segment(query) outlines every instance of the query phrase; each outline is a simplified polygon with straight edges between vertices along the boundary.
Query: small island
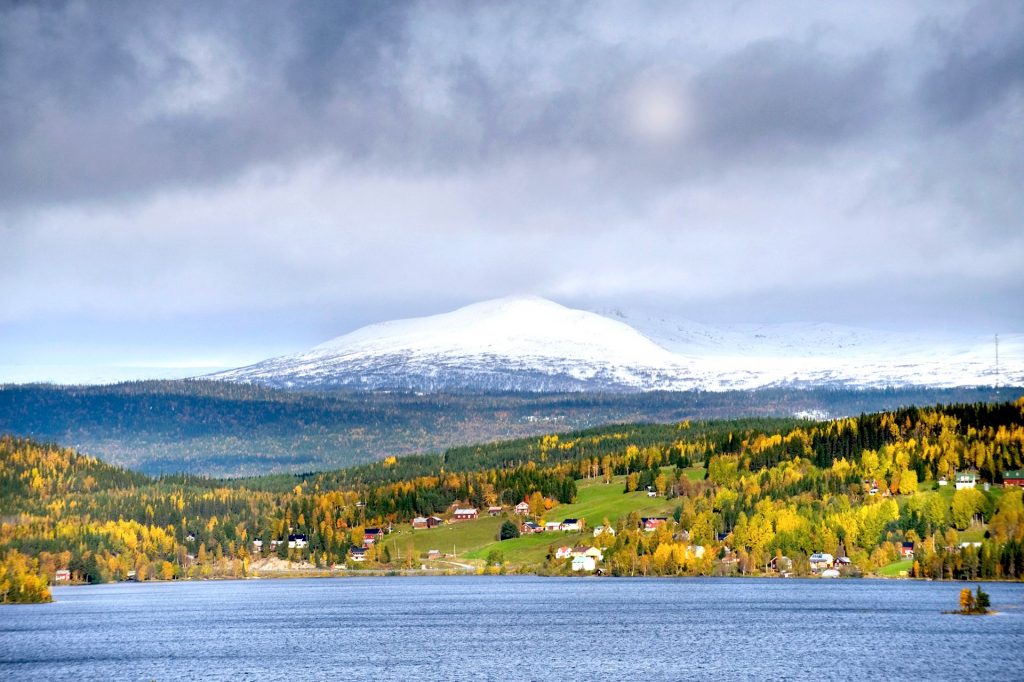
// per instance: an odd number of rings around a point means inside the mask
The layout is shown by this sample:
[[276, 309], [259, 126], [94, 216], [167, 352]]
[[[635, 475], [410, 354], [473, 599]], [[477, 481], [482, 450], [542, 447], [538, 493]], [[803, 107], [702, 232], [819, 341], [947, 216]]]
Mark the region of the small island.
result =
[[989, 609], [990, 603], [989, 593], [983, 592], [979, 584], [974, 594], [968, 587], [961, 590], [959, 599], [960, 609], [956, 611], [950, 611], [945, 613], [957, 615], [987, 615], [995, 613]]

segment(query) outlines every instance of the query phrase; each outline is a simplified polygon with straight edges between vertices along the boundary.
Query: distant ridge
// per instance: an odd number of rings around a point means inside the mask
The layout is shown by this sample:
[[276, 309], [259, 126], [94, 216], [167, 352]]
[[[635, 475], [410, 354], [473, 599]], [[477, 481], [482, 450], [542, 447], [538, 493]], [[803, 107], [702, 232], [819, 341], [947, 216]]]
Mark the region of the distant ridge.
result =
[[[287, 388], [317, 389], [336, 388], [438, 392], [459, 391], [562, 392], [566, 391], [725, 390], [778, 386], [867, 388], [916, 386], [929, 387], [981, 386], [995, 384], [995, 364], [991, 340], [960, 336], [936, 338], [818, 324], [708, 326], [668, 316], [617, 309], [600, 313], [572, 309], [537, 296], [514, 296], [469, 305], [445, 314], [373, 324], [319, 345], [309, 350], [210, 375], [214, 379]], [[1000, 374], [1003, 383], [1024, 384], [1024, 334], [1002, 334]]]

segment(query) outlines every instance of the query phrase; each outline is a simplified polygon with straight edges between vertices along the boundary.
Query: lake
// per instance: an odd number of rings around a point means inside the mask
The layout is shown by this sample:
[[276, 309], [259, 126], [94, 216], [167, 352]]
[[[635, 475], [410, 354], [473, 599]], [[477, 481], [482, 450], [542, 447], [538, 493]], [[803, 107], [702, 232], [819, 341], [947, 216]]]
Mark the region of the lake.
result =
[[463, 577], [354, 578], [122, 584], [55, 588], [55, 604], [0, 607], [0, 680], [169, 680], [436, 679], [440, 680], [917, 679], [1022, 679], [1020, 654], [1024, 648], [1024, 584], [984, 584], [999, 615], [976, 618], [940, 614], [956, 607], [962, 584], [876, 580], [660, 579]]

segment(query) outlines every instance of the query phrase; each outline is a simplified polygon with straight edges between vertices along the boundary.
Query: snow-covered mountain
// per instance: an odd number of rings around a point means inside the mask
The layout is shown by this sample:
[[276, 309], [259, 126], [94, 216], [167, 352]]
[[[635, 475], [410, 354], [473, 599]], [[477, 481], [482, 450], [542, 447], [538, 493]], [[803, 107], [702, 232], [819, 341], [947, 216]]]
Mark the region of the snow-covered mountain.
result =
[[[994, 384], [995, 380], [993, 340], [964, 337], [927, 338], [826, 325], [759, 325], [711, 326], [656, 314], [616, 310], [597, 313], [571, 309], [538, 297], [511, 297], [474, 304], [445, 314], [370, 325], [302, 352], [215, 374], [211, 378], [295, 388], [352, 388], [431, 391], [473, 390], [538, 391], [606, 390], [610, 391], [754, 388], [773, 385], [874, 387], [916, 385], [938, 387]], [[1001, 384], [1024, 385], [1024, 334], [1001, 337]]]

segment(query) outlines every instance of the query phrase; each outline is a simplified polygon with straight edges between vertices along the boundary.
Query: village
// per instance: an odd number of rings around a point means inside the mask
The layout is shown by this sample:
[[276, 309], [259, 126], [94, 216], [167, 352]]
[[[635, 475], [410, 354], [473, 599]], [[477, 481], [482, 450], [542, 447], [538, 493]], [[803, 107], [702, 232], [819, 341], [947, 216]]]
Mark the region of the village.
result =
[[[863, 575], [859, 567], [843, 552], [817, 551], [796, 560], [780, 553], [761, 565], [751, 566], [732, 545], [732, 533], [714, 533], [710, 543], [691, 542], [691, 530], [680, 526], [671, 513], [673, 505], [652, 488], [624, 494], [621, 486], [583, 485], [579, 503], [559, 506], [551, 501], [523, 500], [514, 505], [493, 505], [479, 509], [456, 501], [444, 513], [414, 517], [408, 522], [355, 529], [346, 563], [329, 567], [332, 571], [377, 570], [397, 567], [410, 571], [500, 573], [524, 571], [551, 574], [611, 574], [605, 558], [618, 533], [629, 531], [670, 543], [676, 550], [675, 560], [691, 566], [702, 575], [754, 574], [783, 577], [801, 576], [827, 578]], [[259, 558], [269, 552], [311, 568], [312, 564], [302, 561], [310, 539], [301, 534], [289, 534], [286, 539], [252, 540], [252, 555]], [[915, 541], [905, 540], [894, 543], [896, 559], [889, 577], [906, 577], [915, 558]], [[934, 483], [940, 489], [964, 490], [982, 486], [976, 473], [968, 471]], [[969, 538], [944, 548], [951, 553], [980, 547], [981, 543], [968, 534]], [[1008, 471], [1003, 486], [1024, 486], [1024, 471]], [[870, 481], [865, 484], [865, 495], [889, 497], [891, 491]], [[255, 573], [275, 567], [284, 571], [280, 563], [255, 561]], [[590, 526], [585, 515], [568, 515], [575, 510], [601, 520]], [[637, 574], [647, 574], [642, 566]]]

